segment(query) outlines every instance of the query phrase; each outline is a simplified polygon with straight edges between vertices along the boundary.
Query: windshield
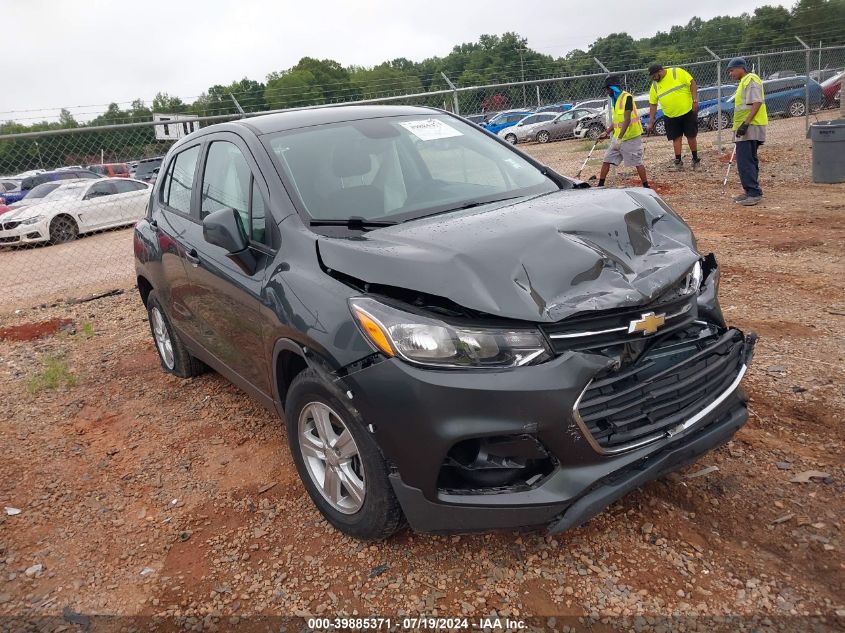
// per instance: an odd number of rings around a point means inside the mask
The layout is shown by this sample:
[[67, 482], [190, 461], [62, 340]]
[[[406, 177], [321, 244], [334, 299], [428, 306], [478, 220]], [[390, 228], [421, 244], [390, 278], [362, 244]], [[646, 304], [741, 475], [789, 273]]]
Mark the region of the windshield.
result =
[[27, 196], [27, 198], [32, 199], [44, 198], [61, 186], [61, 182], [50, 182], [48, 183], [44, 183], [37, 186], [32, 189]]
[[346, 220], [352, 217], [368, 220], [399, 221], [459, 208], [463, 206], [555, 191], [559, 187], [530, 163], [477, 128], [447, 115], [431, 114], [367, 119], [310, 127], [269, 135], [269, 148], [292, 183], [304, 209], [315, 220]]
[[136, 179], [137, 178], [151, 174], [160, 167], [162, 161], [160, 160], [142, 162], [138, 164], [135, 174]]

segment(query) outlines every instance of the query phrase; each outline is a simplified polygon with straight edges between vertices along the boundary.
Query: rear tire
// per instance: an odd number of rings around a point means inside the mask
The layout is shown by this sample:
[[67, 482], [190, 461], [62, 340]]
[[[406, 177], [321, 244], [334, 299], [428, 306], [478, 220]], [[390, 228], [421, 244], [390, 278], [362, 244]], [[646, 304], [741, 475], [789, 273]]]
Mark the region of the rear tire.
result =
[[806, 110], [806, 104], [803, 100], [799, 99], [795, 99], [790, 101], [787, 108], [787, 111], [790, 117], [798, 117], [805, 116]]
[[550, 135], [548, 131], [542, 130], [537, 135], [537, 141], [538, 143], [542, 143], [544, 144], [549, 142], [550, 140]]
[[659, 135], [666, 135], [666, 125], [665, 120], [661, 118], [661, 119], [656, 122], [654, 128], [655, 133]]
[[366, 429], [358, 414], [347, 405], [343, 395], [321, 378], [317, 372], [309, 368], [298, 374], [291, 384], [286, 397], [285, 412], [288, 443], [301, 480], [317, 509], [339, 531], [361, 540], [382, 540], [394, 534], [403, 524], [403, 513], [388, 478], [387, 464], [371, 433]]
[[199, 375], [206, 371], [207, 366], [188, 352], [181, 340], [172, 327], [169, 320], [159, 302], [155, 290], [148, 294], [146, 304], [151, 331], [160, 360], [162, 368], [167, 372], [182, 378], [187, 378]]
[[65, 215], [59, 215], [52, 219], [49, 226], [49, 240], [50, 244], [59, 244], [75, 240], [78, 236], [79, 232], [78, 226], [76, 222], [71, 216]]

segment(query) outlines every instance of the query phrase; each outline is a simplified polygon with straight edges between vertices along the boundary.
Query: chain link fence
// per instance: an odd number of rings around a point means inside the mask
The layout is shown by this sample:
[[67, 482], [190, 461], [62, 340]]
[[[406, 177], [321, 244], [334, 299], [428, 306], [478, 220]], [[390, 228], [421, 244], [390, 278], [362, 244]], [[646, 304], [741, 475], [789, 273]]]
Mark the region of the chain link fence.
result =
[[[143, 217], [162, 157], [176, 140], [200, 127], [259, 113], [196, 117], [175, 116], [134, 123], [0, 136], [0, 196], [5, 202], [0, 208], [0, 311], [130, 286], [134, 280], [131, 226]], [[446, 79], [449, 90], [390, 96], [355, 102], [423, 105], [451, 110], [478, 123], [544, 160], [563, 174], [588, 180], [598, 172], [602, 151], [585, 160], [607, 123], [604, 64], [595, 60], [602, 73], [473, 87], [455, 87]], [[806, 129], [813, 121], [839, 118], [842, 73], [845, 68], [845, 47], [797, 49], [745, 55], [753, 70], [763, 78], [769, 115], [767, 146], [806, 144]], [[679, 64], [694, 76], [699, 89], [699, 150], [728, 153], [732, 140], [731, 123], [735, 88], [725, 70], [727, 59], [712, 55], [712, 59]], [[645, 69], [611, 69], [634, 95], [639, 114], [647, 121], [650, 79]], [[673, 159], [672, 145], [663, 138], [647, 139], [646, 169]], [[654, 133], [662, 134], [662, 113], [658, 110]]]

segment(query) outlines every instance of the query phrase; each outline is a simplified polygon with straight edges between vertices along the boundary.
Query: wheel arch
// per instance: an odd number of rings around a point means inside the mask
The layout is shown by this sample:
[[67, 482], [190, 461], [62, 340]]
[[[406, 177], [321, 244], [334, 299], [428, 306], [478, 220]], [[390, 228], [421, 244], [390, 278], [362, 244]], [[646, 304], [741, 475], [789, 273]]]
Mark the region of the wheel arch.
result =
[[146, 277], [142, 275], [138, 275], [136, 281], [139, 293], [143, 302], [144, 306], [147, 306], [147, 301], [150, 294], [153, 290], [153, 286]]
[[280, 409], [283, 410], [288, 390], [296, 376], [311, 365], [306, 358], [306, 351], [302, 346], [290, 339], [282, 338], [275, 342], [272, 360], [274, 398], [277, 402]]

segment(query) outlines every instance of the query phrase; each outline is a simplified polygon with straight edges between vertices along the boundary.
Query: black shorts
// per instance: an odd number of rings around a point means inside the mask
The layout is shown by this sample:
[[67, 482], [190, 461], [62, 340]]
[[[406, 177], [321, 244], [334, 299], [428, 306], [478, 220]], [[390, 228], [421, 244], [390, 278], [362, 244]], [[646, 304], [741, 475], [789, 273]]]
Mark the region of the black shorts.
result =
[[681, 136], [689, 138], [697, 137], [698, 127], [697, 115], [692, 109], [689, 112], [679, 117], [664, 117], [666, 134], [668, 140], [673, 140]]

